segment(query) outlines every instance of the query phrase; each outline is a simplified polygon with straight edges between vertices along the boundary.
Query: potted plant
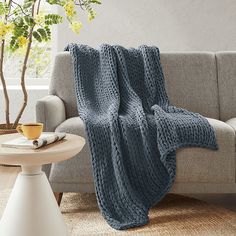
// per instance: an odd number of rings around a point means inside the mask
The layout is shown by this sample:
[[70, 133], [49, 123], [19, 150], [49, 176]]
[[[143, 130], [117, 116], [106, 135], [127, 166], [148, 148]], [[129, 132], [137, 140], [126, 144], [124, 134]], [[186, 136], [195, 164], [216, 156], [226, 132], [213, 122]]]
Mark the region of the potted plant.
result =
[[[34, 41], [41, 43], [51, 39], [51, 27], [62, 22], [63, 18], [61, 15], [52, 13], [45, 13], [41, 10], [43, 1], [47, 4], [59, 6], [63, 8], [70, 28], [74, 33], [79, 34], [82, 24], [78, 17], [77, 10], [80, 9], [84, 10], [88, 15], [88, 19], [89, 21], [93, 20], [95, 16], [95, 12], [92, 5], [101, 4], [100, 0], [21, 0], [23, 1], [15, 0], [2, 0], [0, 3], [0, 78], [3, 91], [5, 106], [5, 111], [1, 111], [0, 113], [5, 115], [5, 123], [0, 125], [0, 134], [15, 133], [18, 124], [27, 105], [28, 100], [28, 96], [25, 82], [27, 66], [30, 53], [32, 49], [32, 45]], [[22, 66], [20, 74], [20, 83], [23, 95], [23, 101], [18, 113], [13, 122], [10, 119], [10, 101], [6, 81], [4, 74], [4, 63], [6, 48], [10, 49], [12, 53], [16, 53], [19, 49], [24, 51]]]

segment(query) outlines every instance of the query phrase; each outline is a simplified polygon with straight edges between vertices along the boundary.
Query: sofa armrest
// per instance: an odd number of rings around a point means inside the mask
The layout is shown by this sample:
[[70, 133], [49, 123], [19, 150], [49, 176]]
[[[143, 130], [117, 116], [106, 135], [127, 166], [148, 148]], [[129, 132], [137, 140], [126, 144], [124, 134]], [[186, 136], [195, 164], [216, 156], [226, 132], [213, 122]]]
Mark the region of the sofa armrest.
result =
[[224, 123], [226, 123], [233, 128], [236, 133], [236, 118], [232, 118], [230, 119], [229, 120]]
[[44, 124], [44, 131], [50, 132], [51, 131], [55, 131], [55, 128], [64, 121], [65, 121], [66, 117], [65, 107], [63, 101], [58, 97], [53, 95], [49, 95], [37, 101], [36, 106], [36, 121]]

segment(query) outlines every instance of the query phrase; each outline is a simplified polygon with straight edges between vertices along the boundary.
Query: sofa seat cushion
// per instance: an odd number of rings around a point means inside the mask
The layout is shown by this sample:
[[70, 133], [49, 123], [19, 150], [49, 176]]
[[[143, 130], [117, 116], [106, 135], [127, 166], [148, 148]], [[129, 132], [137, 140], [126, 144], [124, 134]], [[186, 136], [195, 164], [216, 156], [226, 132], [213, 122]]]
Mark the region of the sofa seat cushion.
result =
[[[176, 182], [195, 182], [228, 183], [233, 183], [235, 179], [235, 131], [227, 124], [218, 120], [208, 118], [208, 120], [215, 130], [219, 147], [219, 151], [210, 150], [210, 149], [194, 147], [184, 148], [177, 150], [177, 165]], [[74, 158], [64, 162], [55, 164], [52, 166], [52, 170], [50, 175], [50, 179], [52, 182], [71, 183], [93, 183], [90, 153], [88, 144], [86, 144], [81, 153]], [[57, 127], [55, 131], [61, 132], [65, 132], [79, 135], [87, 138], [83, 122], [78, 116], [67, 120]]]
[[216, 133], [217, 141], [219, 148], [217, 151], [211, 150], [210, 149], [193, 147], [187, 148], [182, 148], [177, 151], [177, 163], [176, 182], [196, 182], [227, 183], [235, 183], [235, 133], [232, 127], [225, 123], [221, 121], [214, 119], [207, 118], [209, 122], [213, 127]]
[[[53, 164], [51, 170], [50, 174], [49, 179], [52, 183], [65, 183], [76, 184], [81, 183], [86, 184], [93, 183], [93, 178], [91, 160], [89, 147], [87, 141], [81, 152], [73, 158], [66, 161]], [[83, 122], [79, 117], [75, 117], [66, 120], [57, 127], [55, 131], [58, 132], [64, 132], [73, 134], [81, 136], [87, 139]]]

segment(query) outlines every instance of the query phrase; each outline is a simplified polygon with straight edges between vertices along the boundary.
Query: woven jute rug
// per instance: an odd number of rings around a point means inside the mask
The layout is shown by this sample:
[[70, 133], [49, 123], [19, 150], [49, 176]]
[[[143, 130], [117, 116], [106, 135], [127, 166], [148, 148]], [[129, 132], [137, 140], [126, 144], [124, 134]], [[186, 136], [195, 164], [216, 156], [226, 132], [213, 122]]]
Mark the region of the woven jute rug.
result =
[[[68, 226], [69, 230], [71, 236], [90, 235], [144, 235], [183, 236], [193, 236], [197, 235], [206, 236], [212, 236], [216, 235], [223, 236], [232, 236], [236, 235], [236, 213], [232, 211], [217, 207], [195, 199], [172, 194], [168, 194], [161, 203], [160, 203], [149, 211], [150, 222], [145, 226], [127, 230], [125, 231], [118, 231], [111, 228], [105, 221], [100, 214], [94, 194], [86, 194], [66, 193], [63, 197], [61, 208], [64, 218]], [[0, 192], [0, 217], [2, 213], [10, 193], [9, 189], [8, 191]]]

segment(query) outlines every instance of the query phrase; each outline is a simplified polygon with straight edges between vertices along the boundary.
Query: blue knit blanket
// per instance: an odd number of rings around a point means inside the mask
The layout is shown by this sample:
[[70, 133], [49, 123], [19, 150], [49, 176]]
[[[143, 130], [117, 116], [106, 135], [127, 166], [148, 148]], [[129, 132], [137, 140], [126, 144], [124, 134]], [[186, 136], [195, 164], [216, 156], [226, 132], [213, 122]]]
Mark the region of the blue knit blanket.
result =
[[75, 85], [79, 115], [86, 125], [87, 136], [91, 152], [93, 169], [97, 200], [102, 214], [110, 226], [116, 229], [125, 229], [146, 224], [148, 220], [148, 214], [149, 208], [158, 203], [170, 189], [175, 179], [176, 163], [176, 149], [193, 146], [217, 149], [216, 137], [213, 129], [205, 118], [198, 114], [179, 108], [170, 105], [166, 91], [160, 60], [160, 56], [158, 47], [141, 46], [137, 49], [132, 48], [126, 49], [120, 46], [101, 45], [98, 49], [83, 45], [70, 44], [66, 49], [70, 51], [73, 60]]

